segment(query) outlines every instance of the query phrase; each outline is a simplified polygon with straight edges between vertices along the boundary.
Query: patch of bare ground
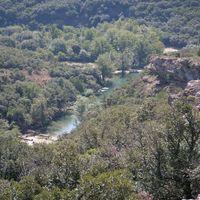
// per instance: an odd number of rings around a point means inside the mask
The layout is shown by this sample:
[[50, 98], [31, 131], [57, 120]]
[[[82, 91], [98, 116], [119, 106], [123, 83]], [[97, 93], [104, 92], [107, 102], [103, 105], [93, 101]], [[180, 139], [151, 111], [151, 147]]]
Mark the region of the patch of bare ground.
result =
[[[28, 72], [29, 71], [24, 69], [19, 71], [20, 72], [25, 76], [26, 80], [27, 80], [38, 83], [38, 84], [43, 85], [48, 81], [52, 79], [52, 77], [51, 77], [46, 69], [44, 69], [40, 71], [34, 71], [30, 73]], [[0, 77], [4, 77], [6, 78], [13, 77], [14, 73], [14, 71], [10, 69], [0, 69]]]
[[45, 70], [38, 71], [34, 71], [31, 73], [30, 73], [26, 70], [22, 70], [22, 74], [24, 75], [27, 80], [35, 82], [41, 85], [43, 85], [47, 82], [52, 79], [49, 74], [47, 70], [43, 69]]

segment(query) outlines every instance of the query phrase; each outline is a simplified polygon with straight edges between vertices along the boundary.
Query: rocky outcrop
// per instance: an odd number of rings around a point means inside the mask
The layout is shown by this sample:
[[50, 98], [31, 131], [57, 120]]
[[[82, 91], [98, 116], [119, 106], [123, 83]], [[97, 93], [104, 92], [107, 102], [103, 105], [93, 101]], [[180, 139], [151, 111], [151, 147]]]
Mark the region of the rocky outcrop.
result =
[[198, 60], [187, 58], [180, 58], [161, 56], [163, 57], [156, 57], [152, 58], [149, 65], [145, 67], [145, 74], [137, 83], [139, 94], [142, 96], [151, 96], [156, 93], [164, 89], [166, 91], [170, 94], [170, 101], [171, 101], [182, 96], [191, 97], [196, 100], [198, 105], [200, 105], [200, 60]]
[[164, 83], [168, 84], [175, 83], [181, 86], [185, 86], [186, 85], [188, 81], [200, 79], [200, 61], [195, 60], [193, 59], [183, 58], [163, 57], [156, 57], [152, 59], [150, 63], [146, 68], [150, 74], [156, 75], [161, 82], [161, 83], [166, 84]]
[[134, 82], [134, 87], [137, 88], [137, 96], [140, 97], [145, 97], [152, 96], [157, 92], [159, 92], [161, 88], [160, 87], [161, 84], [160, 83], [159, 78], [158, 80], [157, 76], [146, 74], [148, 75], [145, 75], [135, 81]]
[[193, 80], [188, 82], [186, 87], [183, 91], [183, 96], [190, 97], [194, 98], [195, 99], [197, 103], [197, 107], [200, 108], [200, 80]]

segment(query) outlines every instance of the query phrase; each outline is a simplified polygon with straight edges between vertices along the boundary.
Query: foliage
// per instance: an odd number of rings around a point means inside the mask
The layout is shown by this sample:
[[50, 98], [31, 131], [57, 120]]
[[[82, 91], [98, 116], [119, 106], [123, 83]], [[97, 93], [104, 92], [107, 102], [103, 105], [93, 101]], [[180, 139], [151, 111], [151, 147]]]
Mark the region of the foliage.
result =
[[[198, 0], [186, 1], [179, 0], [173, 1], [159, 1], [153, 0], [149, 1], [143, 0], [142, 1], [132, 0], [124, 1], [120, 0], [104, 1], [100, 0], [92, 1], [88, 0], [84, 1], [78, 1], [72, 0], [68, 1], [60, 0], [61, 1], [49, 0], [40, 1], [32, 0], [33, 1], [23, 0], [14, 4], [13, 4], [8, 0], [2, 0], [0, 12], [1, 21], [0, 26], [5, 26], [17, 24], [22, 24], [27, 25], [33, 29], [41, 27], [42, 25], [55, 24], [58, 26], [66, 25], [79, 26], [87, 26], [91, 27], [106, 21], [108, 22], [122, 18], [131, 18], [136, 20], [141, 24], [149, 24], [160, 29], [164, 32], [163, 39], [164, 43], [169, 46], [182, 47], [188, 44], [195, 44], [199, 43], [199, 9], [200, 5]], [[61, 33], [53, 26], [51, 29], [52, 35], [54, 40]], [[14, 30], [19, 30], [19, 28], [15, 26], [14, 28], [9, 28], [8, 32], [10, 33]], [[86, 36], [90, 38], [94, 36], [88, 31]], [[28, 48], [33, 45], [29, 41]]]
[[78, 189], [78, 196], [82, 198], [83, 199], [94, 199], [101, 200], [106, 199], [110, 200], [121, 199], [121, 200], [128, 199], [139, 199], [139, 197], [138, 196], [134, 194], [134, 187], [130, 177], [131, 177], [131, 174], [124, 170], [115, 170], [117, 171], [103, 173], [95, 177], [89, 175], [82, 178], [80, 185]]
[[97, 64], [101, 73], [102, 81], [104, 82], [106, 77], [110, 77], [112, 74], [112, 62], [110, 58], [109, 54], [102, 54], [102, 55], [98, 57]]
[[[129, 20], [120, 20], [113, 23], [104, 23], [95, 28], [77, 28], [65, 26], [61, 29], [53, 25], [44, 26], [39, 30], [30, 30], [26, 27], [22, 26], [9, 26], [0, 29], [0, 48], [1, 52], [0, 59], [0, 83], [1, 81], [0, 113], [2, 118], [7, 120], [11, 123], [16, 123], [20, 128], [23, 133], [30, 129], [36, 129], [45, 128], [51, 120], [58, 117], [67, 112], [77, 99], [77, 95], [90, 96], [96, 93], [100, 88], [108, 83], [107, 79], [111, 77], [112, 73], [115, 69], [122, 69], [122, 72], [128, 68], [142, 67], [147, 63], [151, 55], [161, 53], [163, 49], [163, 45], [160, 41], [159, 35], [151, 27], [143, 26], [139, 26], [135, 21]], [[87, 64], [73, 63], [68, 61], [85, 62], [97, 62]]]
[[130, 95], [123, 101], [116, 102], [112, 105], [107, 104], [106, 108], [96, 114], [95, 117], [88, 117], [77, 129], [73, 135], [64, 138], [52, 145], [37, 145], [30, 147], [19, 141], [17, 128], [11, 127], [4, 121], [1, 121], [1, 127], [0, 163], [1, 167], [0, 174], [1, 181], [0, 188], [1, 194], [5, 199], [9, 199], [12, 194], [18, 199], [90, 199], [140, 199], [145, 195], [150, 197], [152, 195], [154, 199], [168, 199], [173, 200], [183, 198], [195, 198], [199, 192], [198, 182], [199, 180], [199, 147], [200, 125], [199, 111], [196, 110], [191, 103], [184, 99], [178, 101], [172, 105], [167, 105], [166, 96], [162, 94], [157, 97], [153, 98], [144, 99], [143, 102], [134, 100]]
[[[186, 45], [191, 45], [190, 50], [184, 48], [176, 55], [180, 57], [187, 55], [198, 57], [199, 51], [199, 1], [195, 0], [190, 1], [145, 1], [127, 0], [95, 1], [87, 0], [83, 1], [27, 0], [16, 1], [2, 0], [0, 6], [0, 115], [0, 199], [33, 200], [75, 200], [98, 199], [119, 200], [164, 199], [174, 200], [186, 198], [190, 199], [194, 198], [199, 194], [200, 168], [200, 123], [199, 112], [191, 102], [186, 99], [181, 99], [169, 105], [166, 93], [161, 93], [157, 96], [144, 99], [137, 99], [137, 88], [133, 88], [131, 84], [117, 90], [96, 105], [90, 105], [90, 98], [100, 89], [108, 83], [113, 71], [120, 70], [124, 77], [126, 70], [145, 67], [152, 55], [161, 54], [164, 47], [161, 40], [167, 45], [182, 47]], [[56, 142], [48, 145], [42, 144], [30, 146], [20, 140], [21, 133], [25, 133], [30, 129], [36, 130], [43, 129], [54, 119], [64, 114], [73, 107], [82, 119], [81, 125], [69, 136], [65, 136]], [[127, 18], [136, 18], [136, 22]], [[110, 22], [116, 19], [119, 21]], [[78, 25], [85, 25], [91, 28]], [[153, 25], [156, 29], [148, 25]]]
[[[148, 28], [145, 26], [140, 26], [135, 22], [131, 20], [120, 20], [114, 23], [104, 23], [95, 28], [77, 28], [65, 26], [61, 29], [51, 25], [42, 28], [41, 30], [33, 31], [23, 27], [18, 27], [22, 29], [16, 29], [11, 26], [0, 29], [0, 36], [1, 45], [6, 47], [1, 49], [3, 53], [0, 59], [2, 62], [3, 67], [24, 67], [27, 65], [33, 65], [29, 62], [39, 61], [34, 65], [42, 67], [42, 62], [38, 58], [41, 54], [41, 49], [48, 55], [53, 54], [55, 59], [62, 62], [65, 61], [93, 62], [102, 54], [118, 51], [121, 53], [127, 48], [136, 60], [144, 57], [143, 63], [134, 63], [139, 66], [143, 66], [147, 61], [149, 55], [153, 53], [157, 53], [161, 52], [163, 47], [158, 34], [152, 28]], [[10, 55], [11, 47], [16, 48]], [[37, 59], [33, 59], [28, 60], [27, 57], [34, 57]], [[16, 49], [27, 50], [31, 52], [20, 51]], [[22, 57], [23, 59], [19, 61], [18, 57]], [[37, 54], [32, 53], [37, 51]], [[8, 31], [12, 29], [11, 33]], [[8, 61], [12, 62], [7, 64]]]

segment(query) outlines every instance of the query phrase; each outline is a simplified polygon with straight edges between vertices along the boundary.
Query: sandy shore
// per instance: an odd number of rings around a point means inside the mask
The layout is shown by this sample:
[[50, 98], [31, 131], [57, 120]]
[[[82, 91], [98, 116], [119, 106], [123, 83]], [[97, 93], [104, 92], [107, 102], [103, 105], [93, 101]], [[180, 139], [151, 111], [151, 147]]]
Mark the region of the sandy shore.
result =
[[[134, 69], [130, 70], [127, 70], [124, 72], [126, 75], [132, 73], [140, 73], [144, 70], [140, 69]], [[113, 75], [119, 75], [123, 72], [121, 70], [117, 70], [113, 72]]]
[[165, 48], [163, 52], [164, 54], [171, 53], [178, 52], [178, 49], [172, 48]]
[[24, 142], [31, 146], [35, 144], [42, 144], [40, 143], [46, 144], [50, 144], [58, 140], [58, 136], [54, 136], [46, 135], [38, 134], [40, 135], [26, 135], [20, 136], [22, 142]]

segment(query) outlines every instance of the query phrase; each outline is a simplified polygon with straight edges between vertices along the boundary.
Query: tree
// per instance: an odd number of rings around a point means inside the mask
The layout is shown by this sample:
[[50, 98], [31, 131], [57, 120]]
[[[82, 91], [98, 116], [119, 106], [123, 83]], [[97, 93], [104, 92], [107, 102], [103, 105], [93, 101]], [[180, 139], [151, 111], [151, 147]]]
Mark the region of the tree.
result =
[[58, 55], [59, 51], [60, 52], [66, 53], [66, 46], [64, 41], [60, 39], [55, 39], [51, 42], [50, 46], [50, 50], [56, 55]]
[[106, 54], [100, 55], [97, 60], [97, 62], [96, 60], [99, 69], [101, 73], [102, 80], [103, 84], [105, 82], [105, 78], [107, 77], [111, 77], [112, 73], [112, 69], [113, 63], [110, 58], [110, 56], [107, 52]]
[[112, 46], [111, 45], [106, 39], [107, 38], [101, 37], [96, 37], [93, 41], [91, 45], [91, 55], [94, 60], [96, 60], [97, 59], [99, 55], [103, 54], [112, 50]]
[[200, 58], [200, 47], [197, 52], [197, 54]]
[[144, 41], [139, 41], [135, 50], [136, 53], [134, 54], [136, 54], [135, 59], [135, 63], [136, 67], [144, 67], [147, 62], [148, 57], [149, 53], [148, 44], [145, 44]]
[[25, 40], [21, 43], [21, 47], [22, 49], [26, 49], [30, 50], [35, 51], [39, 46], [35, 40], [33, 39], [29, 39], [31, 40]]
[[10, 200], [12, 198], [11, 191], [10, 182], [6, 180], [1, 180], [0, 178], [0, 199], [6, 200]]
[[14, 182], [11, 187], [12, 187], [13, 195], [14, 199], [21, 200], [33, 200], [34, 196], [38, 195], [42, 190], [42, 189], [39, 184], [35, 181], [33, 177], [25, 177], [19, 182]]
[[81, 51], [81, 47], [79, 45], [75, 44], [72, 46], [72, 48], [73, 52], [78, 55], [79, 55], [80, 51]]
[[19, 137], [20, 133], [18, 129], [14, 126], [11, 130], [3, 130], [2, 133], [0, 129], [0, 166], [1, 164], [0, 173], [0, 179], [13, 180], [19, 180], [22, 174], [26, 171], [25, 164], [26, 159], [28, 158], [31, 152], [27, 145], [23, 143], [20, 143]]
[[33, 200], [55, 200], [55, 198], [50, 194], [52, 193], [46, 190], [43, 190], [40, 194], [36, 195]]
[[76, 148], [76, 145], [71, 141], [63, 141], [56, 147], [55, 151], [55, 155], [53, 158], [53, 169], [51, 174], [50, 175], [50, 179], [52, 180], [52, 184], [60, 188], [61, 189], [71, 189], [75, 188], [78, 183], [79, 177], [80, 179], [80, 174], [78, 164], [78, 156]]
[[134, 172], [136, 179], [138, 179], [146, 190], [153, 194], [155, 199], [169, 199], [173, 200], [185, 198], [186, 199], [192, 199], [198, 195], [198, 186], [194, 184], [199, 180], [198, 175], [194, 178], [194, 174], [199, 170], [200, 156], [199, 150], [200, 130], [200, 118], [196, 109], [186, 100], [179, 100], [166, 110], [164, 115], [159, 116], [159, 119], [154, 120], [156, 116], [154, 105], [154, 113], [150, 111], [148, 119], [142, 118], [145, 121], [141, 121], [141, 115], [139, 116], [140, 124], [136, 123], [137, 136], [135, 140], [138, 147], [131, 149], [130, 156], [132, 159], [132, 171]]
[[92, 199], [101, 200], [105, 200], [103, 199], [112, 200], [123, 200], [127, 199], [134, 200], [140, 200], [139, 196], [134, 193], [134, 184], [131, 179], [131, 175], [128, 171], [124, 170], [116, 170], [114, 171], [102, 173], [96, 176], [87, 175], [82, 178], [80, 185], [77, 190], [76, 195], [79, 197], [76, 199], [83, 199], [94, 200]]
[[171, 181], [175, 183], [180, 190], [183, 189], [182, 195], [187, 199], [193, 199], [192, 186], [191, 175], [191, 171], [198, 167], [198, 162], [200, 155], [199, 151], [200, 131], [200, 118], [197, 111], [187, 101], [183, 100], [184, 101], [179, 101], [172, 107], [172, 111], [170, 112], [167, 124], [167, 147], [169, 158], [169, 167], [170, 171], [167, 173], [171, 174]]
[[117, 56], [116, 61], [117, 61], [116, 65], [120, 67], [119, 68], [121, 71], [121, 76], [123, 77], [125, 75], [126, 71], [133, 63], [133, 54], [131, 50], [129, 49], [125, 49], [122, 53], [118, 53]]
[[43, 99], [37, 98], [39, 99], [35, 99], [31, 107], [31, 111], [32, 123], [33, 124], [37, 127], [44, 127], [47, 123], [48, 122], [48, 118], [47, 103], [45, 99]]

